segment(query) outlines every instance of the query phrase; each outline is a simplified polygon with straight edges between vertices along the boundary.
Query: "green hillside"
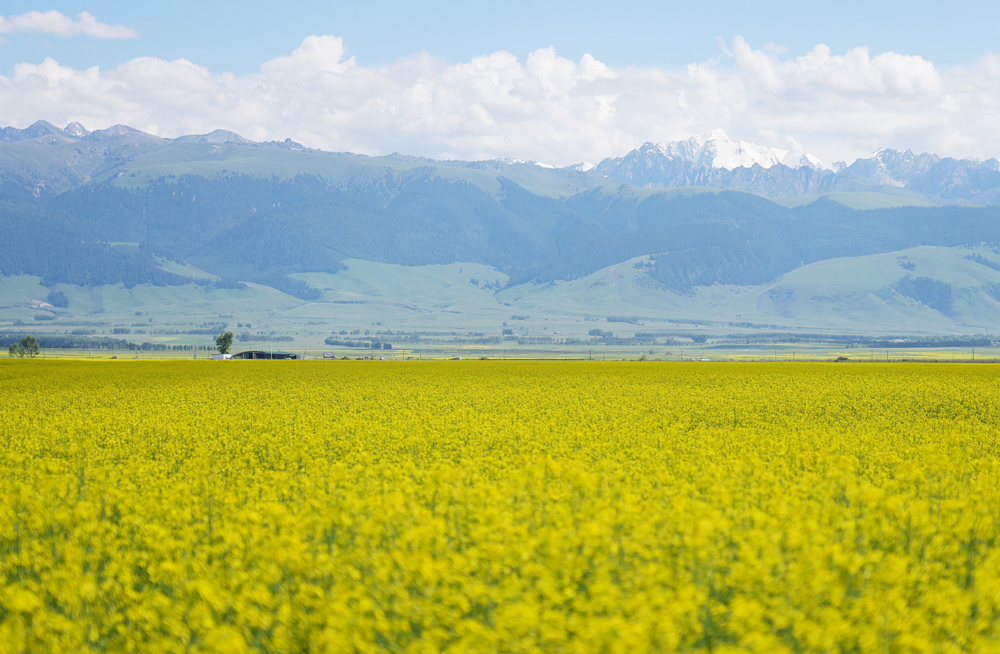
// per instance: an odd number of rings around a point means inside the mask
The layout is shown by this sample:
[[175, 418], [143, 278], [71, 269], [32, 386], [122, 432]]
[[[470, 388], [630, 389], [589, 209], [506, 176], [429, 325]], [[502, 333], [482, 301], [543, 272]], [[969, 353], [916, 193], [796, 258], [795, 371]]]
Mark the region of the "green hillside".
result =
[[7, 179], [21, 180], [34, 187], [39, 192], [58, 193], [104, 176], [130, 160], [156, 151], [166, 143], [163, 139], [137, 132], [137, 136], [96, 141], [80, 141], [60, 135], [56, 135], [4, 144], [0, 149], [0, 181]]
[[977, 257], [1000, 268], [1000, 254], [989, 248], [940, 247], [925, 246], [897, 252], [857, 257], [830, 259], [803, 266], [761, 287], [715, 286], [694, 288], [690, 293], [677, 294], [651, 283], [645, 268], [635, 268], [644, 257], [604, 269], [580, 279], [543, 285], [524, 285], [505, 290], [499, 296], [525, 309], [554, 311], [582, 315], [614, 314], [639, 318], [704, 321], [716, 324], [734, 323], [775, 324], [783, 328], [868, 333], [983, 333], [997, 330], [1000, 325], [1000, 271], [968, 257]]
[[899, 195], [880, 192], [831, 192], [808, 196], [779, 198], [772, 200], [776, 203], [789, 208], [807, 205], [822, 198], [834, 201], [848, 208], [862, 210], [901, 207], [924, 207], [939, 206], [943, 202], [935, 202], [931, 198], [914, 193], [908, 193], [902, 190]]
[[925, 246], [899, 252], [822, 261], [797, 269], [747, 294], [721, 304], [717, 309], [743, 319], [758, 320], [769, 318], [803, 326], [826, 325], [831, 329], [900, 332], [953, 332], [968, 333], [997, 331], [1000, 321], [1000, 271], [970, 258], [976, 256], [1000, 269], [1000, 255], [987, 248], [950, 248]]
[[345, 262], [347, 268], [334, 274], [322, 273], [294, 274], [293, 278], [301, 280], [322, 291], [322, 301], [305, 304], [287, 313], [302, 321], [325, 320], [335, 324], [356, 327], [377, 323], [399, 330], [467, 330], [498, 332], [501, 324], [510, 317], [511, 308], [503, 304], [495, 293], [495, 289], [507, 283], [507, 276], [491, 267], [473, 263], [420, 266], [403, 266], [350, 259]]
[[316, 176], [328, 182], [340, 184], [377, 179], [391, 173], [399, 173], [425, 167], [441, 178], [456, 181], [466, 181], [492, 194], [500, 190], [496, 175], [480, 170], [394, 159], [390, 157], [371, 157], [349, 154], [262, 146], [198, 143], [171, 143], [163, 148], [137, 156], [127, 163], [94, 179], [95, 183], [110, 181], [123, 188], [139, 188], [161, 178], [174, 178], [190, 175], [209, 177], [238, 174], [271, 179], [288, 180], [300, 175]]
[[527, 284], [504, 290], [498, 297], [524, 309], [594, 316], [615, 314], [649, 320], [702, 321], [717, 324], [773, 324], [783, 328], [865, 333], [987, 333], [1000, 327], [1000, 270], [1000, 254], [989, 248], [940, 247], [925, 246], [892, 253], [825, 260], [798, 268], [759, 288], [718, 285], [694, 288], [690, 293], [677, 294], [650, 282], [640, 257], [578, 279], [541, 285]]
[[[650, 278], [650, 257], [637, 257], [576, 279], [504, 287], [507, 277], [492, 267], [471, 263], [411, 267], [352, 259], [337, 273], [297, 273], [292, 277], [318, 291], [320, 300], [307, 302], [254, 283], [242, 290], [191, 284], [167, 286], [42, 286], [36, 276], [0, 277], [0, 331], [108, 337], [128, 329], [123, 337], [136, 342], [211, 346], [211, 334], [198, 331], [229, 329], [250, 339], [239, 346], [288, 342], [287, 347], [323, 347], [324, 338], [361, 338], [367, 333], [417, 333], [447, 342], [504, 337], [542, 342], [588, 341], [594, 329], [627, 338], [639, 333], [675, 334], [688, 339], [695, 330], [717, 334], [742, 332], [764, 334], [776, 330], [810, 333], [900, 334], [970, 334], [994, 332], [1000, 323], [1000, 254], [991, 248], [921, 247], [891, 253], [826, 260], [802, 267], [758, 288], [716, 284], [677, 294]], [[50, 291], [65, 293], [67, 307], [53, 307], [45, 301]], [[204, 273], [193, 268], [170, 263], [175, 272], [192, 278]]]

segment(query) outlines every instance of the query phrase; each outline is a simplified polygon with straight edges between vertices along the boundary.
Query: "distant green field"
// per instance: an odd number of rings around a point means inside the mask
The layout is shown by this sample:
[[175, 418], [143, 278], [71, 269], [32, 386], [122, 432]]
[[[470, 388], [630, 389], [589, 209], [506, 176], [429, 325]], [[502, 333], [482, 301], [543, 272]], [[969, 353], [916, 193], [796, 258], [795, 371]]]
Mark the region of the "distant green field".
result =
[[[293, 275], [322, 292], [321, 300], [307, 302], [254, 283], [242, 290], [195, 286], [54, 286], [70, 300], [66, 309], [46, 304], [48, 291], [35, 276], [0, 277], [0, 331], [80, 338], [109, 337], [152, 346], [212, 348], [216, 331], [229, 330], [238, 335], [237, 349], [268, 348], [318, 352], [334, 350], [342, 357], [372, 355], [353, 347], [325, 344], [327, 338], [342, 343], [388, 342], [394, 350], [377, 353], [395, 358], [411, 356], [543, 356], [589, 358], [593, 351], [614, 358], [684, 358], [721, 357], [711, 347], [743, 336], [760, 342], [747, 350], [751, 359], [778, 334], [867, 334], [878, 335], [923, 334], [929, 337], [993, 333], [1000, 322], [1000, 271], [971, 257], [1000, 266], [1000, 255], [988, 248], [922, 247], [900, 252], [823, 261], [799, 268], [761, 287], [710, 286], [682, 295], [663, 289], [645, 275], [647, 257], [637, 257], [577, 279], [504, 288], [508, 277], [487, 265], [468, 263], [410, 267], [351, 259], [338, 274], [310, 273]], [[821, 359], [843, 355], [839, 346], [805, 344], [795, 351], [810, 349]], [[207, 273], [186, 265], [164, 262], [163, 268], [187, 276], [207, 278]], [[655, 346], [628, 341], [642, 334], [654, 334]], [[728, 358], [743, 357], [735, 346], [726, 349]]]
[[[306, 359], [341, 360], [379, 359], [392, 361], [460, 359], [470, 361], [532, 359], [595, 361], [678, 361], [702, 363], [735, 362], [784, 362], [823, 361], [833, 363], [948, 362], [988, 364], [1000, 363], [1000, 347], [942, 347], [877, 349], [836, 347], [826, 344], [773, 344], [749, 346], [688, 345], [611, 347], [598, 344], [571, 346], [521, 346], [514, 343], [503, 345], [451, 345], [444, 343], [434, 343], [376, 352], [362, 349], [335, 347], [270, 347], [264, 343], [248, 346], [237, 343], [236, 352], [248, 349], [290, 351]], [[49, 348], [42, 351], [38, 358], [145, 360], [152, 359], [183, 359], [212, 360], [214, 350], [207, 346], [194, 351], [149, 351]]]

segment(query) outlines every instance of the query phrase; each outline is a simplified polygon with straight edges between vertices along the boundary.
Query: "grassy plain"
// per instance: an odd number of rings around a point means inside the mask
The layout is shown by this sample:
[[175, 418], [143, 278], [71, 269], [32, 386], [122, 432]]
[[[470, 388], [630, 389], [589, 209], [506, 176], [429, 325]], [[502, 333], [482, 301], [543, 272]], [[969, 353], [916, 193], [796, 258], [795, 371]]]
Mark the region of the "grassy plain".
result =
[[2, 360], [0, 368], [5, 397], [0, 410], [0, 652], [87, 651], [203, 652], [304, 651], [432, 651], [933, 652], [996, 651], [1000, 637], [1000, 427], [1000, 388], [994, 366], [903, 364], [765, 364], [482, 362], [239, 362]]

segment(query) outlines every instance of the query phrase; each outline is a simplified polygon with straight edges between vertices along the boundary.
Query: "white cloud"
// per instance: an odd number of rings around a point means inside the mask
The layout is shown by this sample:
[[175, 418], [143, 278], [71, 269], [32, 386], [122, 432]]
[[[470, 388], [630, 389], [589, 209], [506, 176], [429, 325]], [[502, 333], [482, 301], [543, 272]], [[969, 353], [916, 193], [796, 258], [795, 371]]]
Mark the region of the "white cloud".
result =
[[995, 156], [1000, 154], [1000, 127], [994, 107], [1000, 106], [1000, 56], [990, 55], [966, 67], [942, 71], [920, 56], [886, 53], [873, 55], [864, 47], [837, 54], [822, 44], [802, 56], [788, 57], [778, 45], [754, 48], [739, 36], [724, 47], [718, 60], [695, 62], [681, 70], [650, 68], [614, 69], [588, 55], [575, 62], [548, 48], [533, 52], [523, 61], [508, 52], [496, 52], [453, 65], [424, 52], [385, 65], [361, 66], [349, 55], [340, 37], [311, 35], [292, 53], [264, 63], [258, 73], [247, 75], [217, 74], [188, 60], [134, 59], [113, 70], [75, 70], [47, 60], [39, 64], [17, 64], [12, 77], [0, 77], [0, 124], [25, 126], [41, 118], [61, 125], [75, 119], [93, 130], [119, 122], [168, 137], [227, 128], [256, 140], [292, 138], [314, 147], [377, 154], [397, 151], [438, 158], [486, 158], [508, 156], [565, 164], [623, 154], [647, 140], [678, 139], [722, 127], [734, 137], [773, 147], [796, 145], [828, 162], [860, 156], [880, 147], [908, 148], [958, 156]]
[[121, 25], [110, 25], [99, 21], [91, 14], [85, 11], [80, 13], [75, 20], [54, 9], [46, 12], [30, 11], [24, 14], [5, 17], [0, 14], [0, 34], [11, 34], [17, 32], [34, 32], [52, 34], [63, 37], [86, 36], [108, 39], [138, 38], [138, 31]]

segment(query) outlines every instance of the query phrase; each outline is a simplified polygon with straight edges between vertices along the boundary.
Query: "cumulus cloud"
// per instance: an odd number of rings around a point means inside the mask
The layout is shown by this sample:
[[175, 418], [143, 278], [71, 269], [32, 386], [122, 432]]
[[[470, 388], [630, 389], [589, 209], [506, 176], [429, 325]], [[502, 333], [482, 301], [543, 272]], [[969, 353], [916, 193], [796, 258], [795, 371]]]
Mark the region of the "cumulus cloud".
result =
[[537, 50], [523, 60], [503, 51], [452, 64], [424, 52], [384, 65], [364, 66], [349, 57], [343, 40], [334, 36], [310, 36], [292, 53], [263, 63], [258, 73], [247, 75], [218, 74], [188, 60], [134, 59], [113, 70], [67, 68], [50, 59], [38, 64], [18, 64], [11, 77], [0, 77], [0, 123], [24, 126], [40, 118], [61, 124], [76, 120], [92, 129], [120, 122], [167, 137], [227, 128], [256, 140], [291, 138], [322, 149], [378, 154], [396, 151], [438, 158], [486, 158], [512, 156], [561, 165], [622, 154], [648, 140], [674, 140], [722, 127], [735, 137], [773, 147], [796, 146], [829, 162], [861, 156], [883, 146], [960, 156], [1000, 155], [1000, 124], [995, 120], [1000, 91], [1000, 57], [991, 54], [966, 67], [942, 71], [922, 57], [888, 52], [873, 55], [866, 47], [835, 54], [822, 43], [804, 55], [789, 58], [778, 46], [753, 47], [739, 36], [725, 46], [716, 60], [692, 63], [684, 69], [612, 68], [586, 54], [578, 62], [561, 56], [552, 48]]
[[81, 12], [75, 20], [55, 10], [45, 11], [30, 11], [24, 14], [5, 17], [0, 14], [0, 34], [12, 34], [16, 32], [33, 32], [51, 34], [63, 37], [86, 36], [107, 39], [137, 38], [139, 33], [135, 30], [121, 25], [112, 25], [98, 21], [93, 15], [86, 11]]

